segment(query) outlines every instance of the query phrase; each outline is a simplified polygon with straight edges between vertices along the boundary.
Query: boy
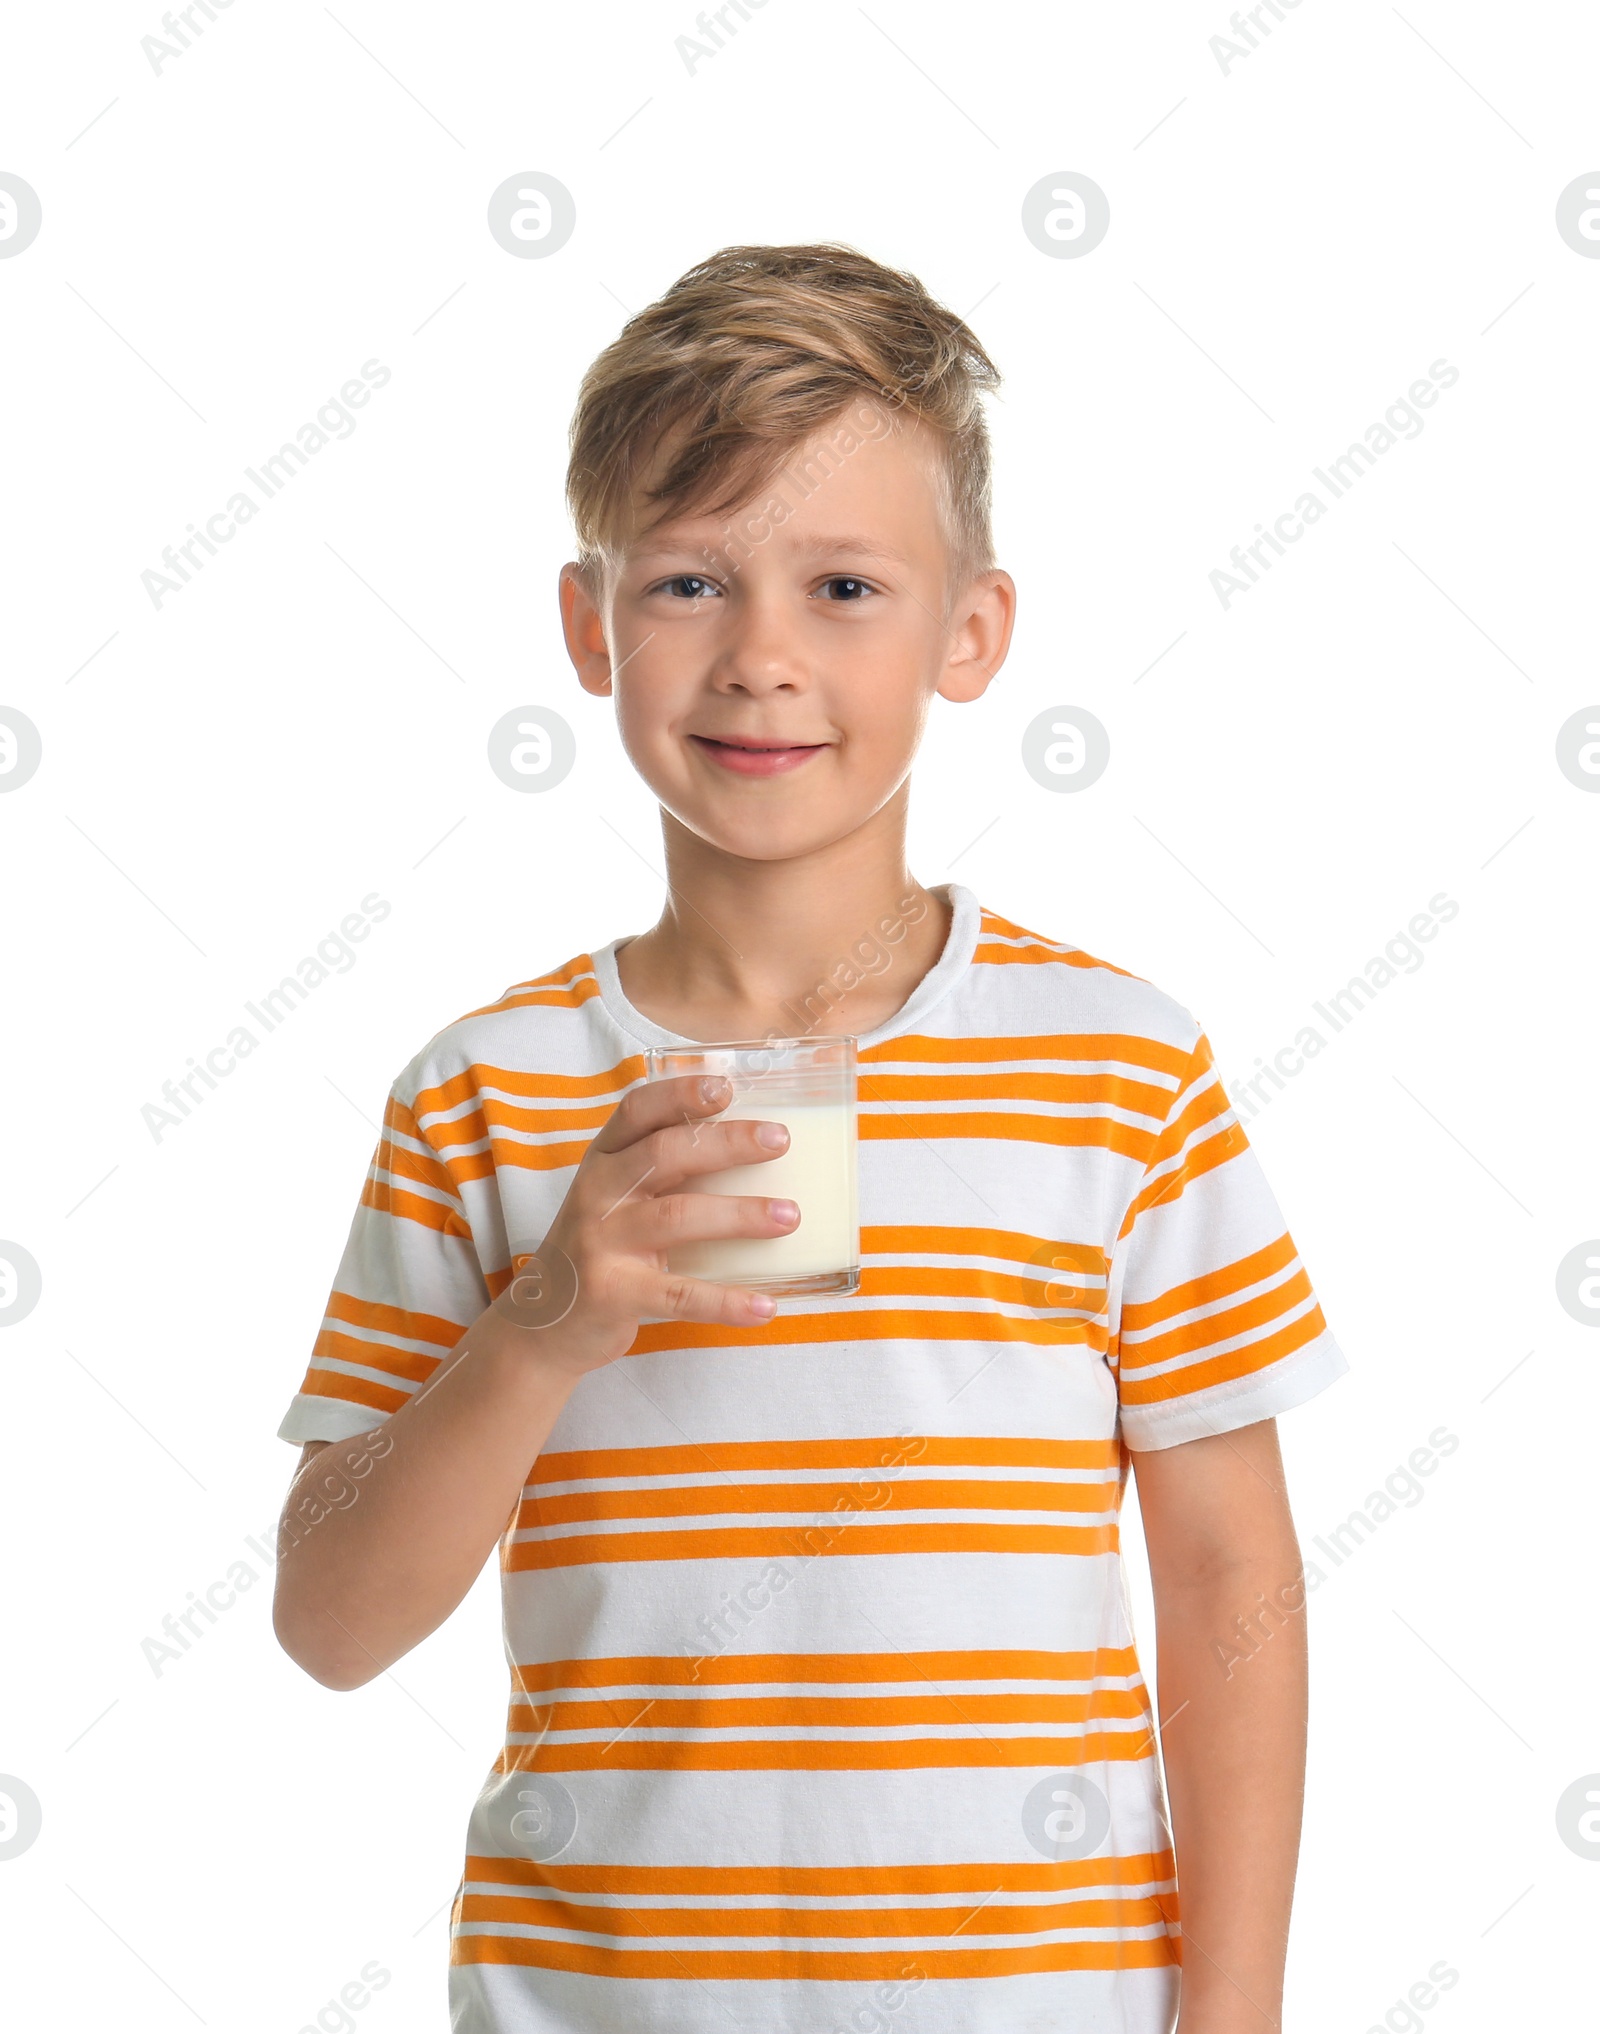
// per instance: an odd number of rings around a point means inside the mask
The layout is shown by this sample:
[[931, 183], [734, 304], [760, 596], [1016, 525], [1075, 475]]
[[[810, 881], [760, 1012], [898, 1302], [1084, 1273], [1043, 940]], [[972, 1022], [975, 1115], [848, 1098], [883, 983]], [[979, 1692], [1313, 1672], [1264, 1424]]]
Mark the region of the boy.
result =
[[[275, 1619], [285, 1649], [328, 1687], [360, 1686], [443, 1622], [499, 1541], [512, 1691], [506, 1747], [475, 1806], [454, 1922], [450, 2001], [457, 2034], [533, 2029], [1072, 2031], [1252, 2034], [1277, 2025], [1304, 1769], [1304, 1592], [1273, 1422], [1345, 1368], [1193, 1017], [1142, 979], [1007, 921], [958, 884], [922, 887], [903, 858], [909, 770], [931, 698], [978, 698], [1007, 653], [1015, 588], [991, 557], [983, 395], [998, 377], [972, 333], [915, 282], [840, 246], [725, 249], [630, 322], [583, 382], [568, 483], [580, 548], [560, 580], [565, 639], [584, 688], [614, 698], [624, 748], [661, 803], [670, 893], [658, 924], [537, 976], [442, 1031], [400, 1075], [309, 1372], [280, 1433], [307, 1446], [288, 1504]], [[862, 1282], [858, 1295], [784, 1303], [666, 1271], [668, 1246], [706, 1237], [783, 1235], [806, 1215], [781, 1200], [697, 1193], [699, 1176], [782, 1148], [782, 1127], [719, 1119], [727, 1086], [643, 1081], [643, 1047], [806, 1031], [858, 1036]], [[1164, 1719], [1157, 1730], [1131, 1643], [1115, 1521], [1131, 1465], [1151, 1556]]]

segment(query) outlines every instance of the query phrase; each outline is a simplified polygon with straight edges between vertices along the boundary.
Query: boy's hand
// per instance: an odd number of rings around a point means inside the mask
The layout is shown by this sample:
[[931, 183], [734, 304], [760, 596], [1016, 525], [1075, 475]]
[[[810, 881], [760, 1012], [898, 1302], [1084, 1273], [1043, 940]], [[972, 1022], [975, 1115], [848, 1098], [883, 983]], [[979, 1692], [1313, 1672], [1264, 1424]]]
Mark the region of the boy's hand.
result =
[[795, 1228], [800, 1214], [792, 1200], [684, 1191], [698, 1175], [778, 1156], [790, 1141], [784, 1125], [747, 1120], [709, 1122], [732, 1098], [726, 1078], [685, 1076], [639, 1083], [625, 1095], [588, 1146], [551, 1229], [535, 1253], [513, 1256], [514, 1278], [489, 1311], [529, 1332], [530, 1347], [579, 1374], [602, 1366], [627, 1352], [645, 1315], [747, 1327], [771, 1319], [776, 1303], [766, 1295], [666, 1271], [666, 1253], [675, 1245], [712, 1238], [784, 1235]]

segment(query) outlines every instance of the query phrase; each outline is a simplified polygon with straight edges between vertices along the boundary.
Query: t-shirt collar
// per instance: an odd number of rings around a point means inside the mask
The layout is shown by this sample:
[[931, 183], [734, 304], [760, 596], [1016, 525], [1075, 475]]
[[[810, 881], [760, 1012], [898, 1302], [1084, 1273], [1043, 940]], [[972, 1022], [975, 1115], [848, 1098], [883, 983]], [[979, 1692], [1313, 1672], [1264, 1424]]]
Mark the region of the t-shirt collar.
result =
[[[905, 1004], [884, 1022], [869, 1032], [857, 1034], [858, 1051], [912, 1031], [972, 966], [982, 911], [975, 893], [956, 882], [928, 886], [951, 905], [951, 920], [943, 950]], [[622, 990], [616, 956], [628, 936], [620, 935], [589, 955], [602, 1006], [621, 1032], [644, 1045], [681, 1046], [701, 1043], [658, 1025], [633, 1006]], [[818, 1027], [819, 1034], [834, 1035], [831, 1027]]]

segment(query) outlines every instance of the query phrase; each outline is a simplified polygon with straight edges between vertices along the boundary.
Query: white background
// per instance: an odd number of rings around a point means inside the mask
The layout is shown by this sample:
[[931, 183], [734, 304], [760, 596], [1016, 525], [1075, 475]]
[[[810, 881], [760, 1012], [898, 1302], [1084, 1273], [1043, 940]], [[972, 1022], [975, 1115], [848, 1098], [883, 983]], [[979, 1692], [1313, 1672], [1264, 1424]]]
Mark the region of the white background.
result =
[[[721, 244], [838, 237], [914, 272], [976, 327], [1006, 375], [995, 411], [999, 549], [1022, 587], [1013, 659], [982, 703], [938, 706], [913, 792], [913, 869], [1159, 983], [1205, 1022], [1227, 1076], [1249, 1075], [1441, 890], [1460, 915], [1248, 1125], [1353, 1374], [1282, 1425], [1307, 1552], [1441, 1424], [1461, 1445], [1313, 1598], [1314, 1746], [1286, 2025], [1364, 2034], [1442, 1957], [1460, 1978], [1420, 2019], [1441, 2034], [1573, 2021], [1600, 1871], [1559, 1840], [1556, 1799], [1599, 1765], [1590, 1531], [1600, 1337], [1557, 1304], [1556, 1264], [1597, 1232], [1594, 935], [1599, 802], [1556, 769], [1556, 730], [1594, 702], [1596, 335], [1600, 269], [1555, 232], [1557, 194], [1595, 167], [1600, 20], [1586, 7], [1305, 0], [1225, 74], [1222, 7], [769, 3], [691, 74], [675, 46], [689, 7], [235, 3], [156, 74], [154, 2], [13, 13], [0, 92], [0, 163], [41, 195], [41, 235], [0, 270], [6, 654], [0, 696], [42, 730], [41, 771], [0, 805], [10, 996], [0, 1230], [43, 1266], [42, 1302], [2, 1336], [5, 1684], [0, 1759], [43, 1803], [39, 1840], [0, 1867], [4, 1994], [19, 2025], [295, 2034], [374, 1958], [393, 1978], [354, 2019], [365, 2034], [442, 2026], [447, 1920], [470, 1802], [500, 1743], [505, 1688], [492, 1572], [441, 1632], [364, 1691], [328, 1694], [276, 1650], [261, 1556], [295, 1458], [273, 1432], [302, 1374], [393, 1076], [438, 1028], [518, 981], [655, 919], [662, 893], [655, 808], [566, 664], [556, 626], [565, 430], [579, 374], [632, 310]], [[1208, 578], [1438, 359], [1460, 380], [1267, 577], [1224, 609]], [[372, 891], [393, 905], [357, 956], [159, 1142], [140, 1112]], [[371, 358], [393, 379], [191, 584], [154, 607], [140, 578]], [[576, 198], [577, 232], [549, 259], [515, 260], [485, 230], [489, 191], [527, 169], [558, 177]], [[1039, 788], [1020, 765], [1021, 730], [1054, 706], [1088, 708], [1111, 732], [1108, 773], [1076, 796]], [[559, 788], [518, 796], [487, 769], [487, 729], [535, 702], [573, 723], [579, 761]], [[1090, 256], [1051, 260], [1020, 229], [1023, 194], [1061, 169], [1106, 189], [1112, 229]], [[141, 1643], [244, 1557], [261, 1579], [158, 1676]]]

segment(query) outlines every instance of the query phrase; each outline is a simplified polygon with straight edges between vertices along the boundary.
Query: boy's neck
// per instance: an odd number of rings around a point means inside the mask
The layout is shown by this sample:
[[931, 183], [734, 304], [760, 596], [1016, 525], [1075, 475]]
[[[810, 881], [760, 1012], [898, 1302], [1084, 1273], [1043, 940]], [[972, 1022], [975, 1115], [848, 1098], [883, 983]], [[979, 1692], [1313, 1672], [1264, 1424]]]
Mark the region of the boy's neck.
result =
[[866, 1034], [891, 1019], [938, 960], [949, 935], [951, 907], [911, 877], [905, 860], [903, 816], [884, 811], [851, 837], [802, 858], [758, 862], [724, 854], [663, 813], [669, 892], [660, 920], [650, 931], [627, 940], [617, 948], [617, 973], [626, 997], [647, 1018], [682, 1037], [712, 1041], [795, 1035]]

